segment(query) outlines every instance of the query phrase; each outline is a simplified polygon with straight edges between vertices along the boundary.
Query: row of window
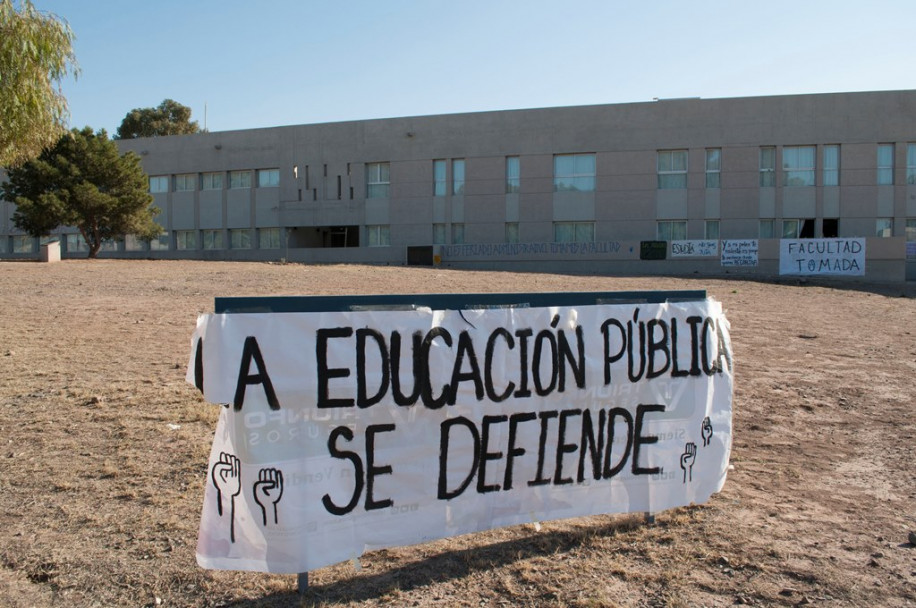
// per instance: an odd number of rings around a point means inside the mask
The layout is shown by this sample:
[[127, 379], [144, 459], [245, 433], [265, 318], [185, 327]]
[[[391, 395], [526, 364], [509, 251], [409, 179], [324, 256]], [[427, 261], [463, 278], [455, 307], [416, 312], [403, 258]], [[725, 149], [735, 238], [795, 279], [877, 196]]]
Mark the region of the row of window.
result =
[[[163, 193], [171, 190], [175, 192], [201, 190], [219, 190], [223, 188], [225, 172], [206, 172], [201, 174], [194, 173], [178, 174], [171, 177], [167, 175], [149, 176], [149, 193]], [[230, 189], [252, 188], [252, 176], [254, 172], [257, 177], [257, 187], [262, 188], [279, 186], [279, 169], [250, 170], [228, 171], [228, 185]]]
[[[777, 233], [777, 220], [768, 219], [759, 221], [759, 238], [765, 239], [778, 238], [815, 238], [815, 218], [806, 219], [781, 219], [781, 231]], [[553, 222], [554, 242], [593, 242], [595, 238], [595, 221], [571, 221], [569, 222]], [[656, 239], [664, 241], [688, 240], [687, 220], [666, 220], [656, 222]], [[446, 224], [433, 224], [433, 244], [464, 244], [464, 223], [451, 224], [451, 239], [446, 241]], [[835, 218], [823, 218], [821, 236], [825, 238], [835, 238], [839, 236], [839, 220]], [[712, 240], [720, 240], [720, 220], [705, 220], [703, 239]], [[875, 237], [892, 237], [893, 218], [879, 218], [876, 222]], [[519, 243], [519, 223], [509, 221], [505, 226], [505, 240], [509, 243]], [[916, 219], [907, 219], [905, 231], [907, 241], [916, 242]]]
[[[228, 229], [228, 243], [224, 242], [224, 230], [181, 230], [173, 232], [176, 250], [215, 250], [228, 249], [279, 249], [283, 247], [282, 228], [257, 228], [257, 242], [254, 229]], [[815, 218], [774, 220], [770, 219], [759, 220], [759, 238], [813, 238], [817, 236], [832, 238], [839, 237], [839, 218], [823, 218], [821, 235], [815, 235]], [[554, 242], [595, 242], [595, 221], [590, 221], [553, 222]], [[461, 223], [433, 223], [432, 228], [433, 244], [465, 244], [465, 225]], [[666, 241], [687, 240], [687, 220], [667, 220], [657, 222], [656, 239]], [[170, 234], [165, 232], [148, 244], [129, 234], [124, 241], [124, 251], [164, 251], [170, 249]], [[390, 227], [386, 225], [366, 225], [366, 247], [390, 247]], [[11, 253], [33, 253], [35, 239], [26, 235], [14, 235], [12, 239]], [[88, 247], [80, 234], [66, 234], [64, 238], [64, 250], [71, 253], [88, 251]], [[891, 237], [893, 230], [893, 218], [877, 218], [875, 237]], [[720, 239], [720, 220], [705, 220], [703, 239], [714, 240]], [[505, 243], [519, 243], [519, 222], [506, 222], [505, 227]], [[905, 234], [907, 242], [916, 242], [916, 218], [906, 219]], [[106, 241], [100, 251], [118, 251], [118, 244], [114, 241]], [[6, 239], [0, 238], [0, 253], [5, 253]]]
[[[180, 230], [174, 232], [175, 248], [179, 250], [214, 249], [225, 249], [224, 240], [224, 230]], [[156, 239], [151, 240], [148, 244], [132, 235], [127, 235], [124, 240], [124, 251], [158, 251], [169, 250], [171, 238], [168, 232], [164, 232]], [[253, 229], [229, 229], [228, 234], [228, 245], [230, 249], [253, 249], [255, 245]], [[257, 249], [279, 249], [281, 245], [281, 228], [257, 228]], [[88, 246], [81, 234], [66, 234], [64, 240], [65, 252], [88, 252]], [[100, 251], [116, 251], [118, 247], [116, 241], [106, 241]], [[200, 237], [200, 247], [198, 247], [198, 233]]]
[[[592, 153], [554, 155], [554, 192], [585, 191], [594, 191], [596, 182], [596, 155]], [[782, 187], [815, 187], [817, 171], [816, 145], [786, 146], [782, 148]], [[176, 174], [171, 177], [164, 175], [150, 177], [150, 192], [184, 191], [203, 190], [218, 190], [223, 188], [224, 172]], [[657, 189], [687, 189], [688, 149], [657, 150]], [[433, 196], [460, 195], [465, 194], [465, 159], [451, 159], [450, 180], [447, 173], [448, 161], [436, 158], [433, 162]], [[390, 191], [390, 164], [386, 162], [366, 163], [366, 198], [388, 198]], [[252, 187], [252, 174], [256, 175], [258, 188], [279, 186], [279, 169], [228, 171], [229, 189]], [[840, 171], [840, 145], [833, 144], [823, 146], [820, 186], [838, 186]], [[777, 184], [777, 149], [774, 145], [759, 148], [759, 186], [774, 188]], [[876, 184], [881, 185], [895, 184], [894, 165], [894, 143], [877, 145], [877, 167]], [[705, 187], [713, 190], [721, 187], [722, 148], [707, 148], [705, 152]], [[505, 193], [518, 193], [520, 188], [520, 156], [508, 156], [506, 160]], [[906, 184], [916, 184], [916, 143], [909, 143], [907, 149]]]
[[[816, 170], [816, 146], [788, 146], [783, 148], [783, 186], [814, 186]], [[882, 143], [877, 145], [876, 170], [876, 185], [895, 185], [895, 143]], [[840, 145], [823, 145], [822, 186], [839, 186]], [[772, 187], [776, 185], [775, 169], [776, 163], [776, 147], [762, 147], [760, 153], [760, 187]], [[906, 184], [916, 184], [916, 143], [907, 143]]]

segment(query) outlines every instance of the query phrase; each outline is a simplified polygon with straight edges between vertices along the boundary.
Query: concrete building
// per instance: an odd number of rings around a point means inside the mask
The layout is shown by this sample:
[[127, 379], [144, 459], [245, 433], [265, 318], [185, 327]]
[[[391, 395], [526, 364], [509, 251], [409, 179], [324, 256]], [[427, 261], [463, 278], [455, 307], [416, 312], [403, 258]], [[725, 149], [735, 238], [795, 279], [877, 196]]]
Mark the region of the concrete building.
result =
[[[916, 279], [916, 90], [723, 99], [676, 99], [637, 103], [474, 113], [291, 126], [121, 141], [120, 147], [140, 154], [163, 228], [162, 238], [149, 244], [129, 238], [105, 248], [101, 256], [405, 264], [434, 262], [453, 267], [642, 274], [719, 273], [778, 274], [780, 238], [864, 238], [867, 244], [867, 279], [885, 280]], [[746, 267], [723, 266], [718, 255], [673, 255], [673, 243], [728, 240], [756, 240], [758, 264]], [[12, 204], [0, 202], [0, 256], [35, 256], [40, 243], [13, 230]], [[60, 233], [64, 257], [85, 255], [80, 237], [71, 229]], [[647, 255], [662, 240], [667, 251]]]

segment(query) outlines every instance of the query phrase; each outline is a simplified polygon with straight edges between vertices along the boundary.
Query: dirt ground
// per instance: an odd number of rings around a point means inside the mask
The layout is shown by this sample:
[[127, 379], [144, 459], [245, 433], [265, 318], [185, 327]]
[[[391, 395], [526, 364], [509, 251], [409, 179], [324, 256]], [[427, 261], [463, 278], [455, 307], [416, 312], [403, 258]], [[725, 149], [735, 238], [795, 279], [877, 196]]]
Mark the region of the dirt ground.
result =
[[[471, 272], [424, 268], [111, 260], [0, 264], [0, 560], [0, 606], [296, 606], [300, 604], [326, 606], [729, 606], [733, 605], [916, 606], [916, 548], [909, 541], [916, 528], [916, 285], [853, 285], [849, 283], [650, 278]], [[359, 564], [346, 563], [312, 572], [308, 594], [298, 597], [295, 576], [200, 570], [194, 555], [209, 450], [219, 406], [206, 404], [184, 378], [196, 316], [213, 310], [214, 296], [576, 290], [701, 289], [723, 302], [731, 324], [735, 361], [735, 430], [731, 472], [723, 490], [706, 505], [663, 512], [648, 526], [641, 516], [605, 516], [516, 527], [364, 555]]]

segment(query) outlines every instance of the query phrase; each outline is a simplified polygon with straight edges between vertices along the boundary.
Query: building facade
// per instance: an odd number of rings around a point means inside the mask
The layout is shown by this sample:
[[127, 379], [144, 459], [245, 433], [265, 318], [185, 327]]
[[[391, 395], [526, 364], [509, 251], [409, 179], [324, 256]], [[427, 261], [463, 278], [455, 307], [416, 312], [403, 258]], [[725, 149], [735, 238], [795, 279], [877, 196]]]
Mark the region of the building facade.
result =
[[[916, 275], [916, 90], [724, 99], [676, 99], [639, 103], [490, 112], [303, 125], [120, 141], [120, 148], [138, 153], [148, 174], [163, 233], [150, 244], [128, 237], [103, 249], [101, 256], [405, 264], [419, 259], [456, 267], [645, 274], [738, 272], [722, 265], [717, 257], [643, 256], [646, 242], [757, 240], [760, 264], [740, 272], [777, 275], [780, 238], [866, 238], [870, 278], [898, 280]], [[41, 242], [17, 233], [12, 224], [13, 204], [0, 202], [0, 256], [35, 257]], [[85, 256], [85, 245], [73, 229], [59, 233], [64, 257]]]

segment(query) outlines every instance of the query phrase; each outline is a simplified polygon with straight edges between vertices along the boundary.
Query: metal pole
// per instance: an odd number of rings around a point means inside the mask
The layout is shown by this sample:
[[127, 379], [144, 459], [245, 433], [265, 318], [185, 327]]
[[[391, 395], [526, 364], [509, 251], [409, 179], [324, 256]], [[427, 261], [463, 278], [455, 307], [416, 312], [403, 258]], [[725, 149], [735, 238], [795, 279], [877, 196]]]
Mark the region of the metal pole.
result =
[[298, 592], [300, 596], [305, 595], [308, 589], [308, 572], [298, 573]]

